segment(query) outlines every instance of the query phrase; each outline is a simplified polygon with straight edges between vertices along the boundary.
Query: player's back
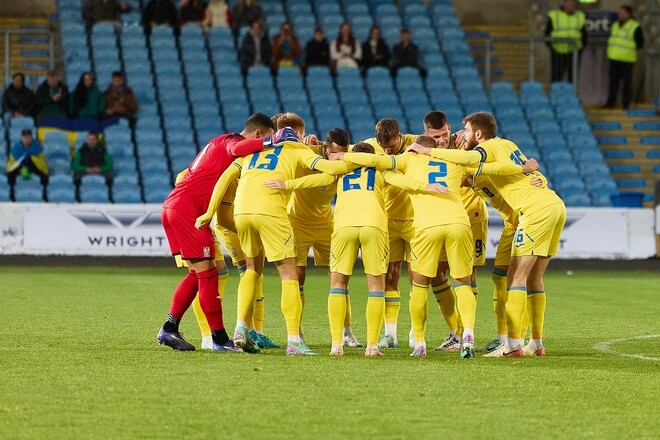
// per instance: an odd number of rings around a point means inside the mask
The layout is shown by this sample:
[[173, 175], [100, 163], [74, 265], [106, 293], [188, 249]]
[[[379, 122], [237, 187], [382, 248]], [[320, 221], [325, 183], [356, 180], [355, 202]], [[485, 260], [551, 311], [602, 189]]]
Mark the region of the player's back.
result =
[[461, 183], [464, 175], [464, 167], [450, 162], [446, 162], [424, 155], [418, 155], [411, 153], [406, 153], [397, 159], [403, 167], [402, 171], [408, 176], [416, 180], [422, 180], [432, 184], [439, 184], [445, 186], [450, 190], [448, 194], [440, 194], [421, 191], [408, 191], [415, 213], [415, 228], [426, 228], [438, 225], [456, 223], [470, 225], [460, 194]]
[[479, 195], [482, 199], [486, 201], [494, 208], [498, 211], [505, 222], [511, 225], [517, 225], [518, 221], [518, 213], [512, 209], [510, 205], [506, 202], [497, 189], [491, 183], [487, 176], [480, 175], [475, 177], [475, 180], [473, 185], [475, 193]]
[[342, 176], [337, 183], [337, 200], [335, 206], [334, 229], [349, 226], [371, 226], [386, 231], [388, 230], [387, 214], [385, 210], [384, 193], [385, 182], [381, 173], [372, 168], [360, 168]]
[[[562, 202], [555, 192], [546, 186], [538, 187], [531, 185], [532, 178], [537, 177], [545, 178], [539, 171], [530, 173], [505, 176], [492, 175], [487, 177], [506, 201], [514, 210], [518, 211], [540, 206], [544, 206]], [[513, 142], [497, 137], [485, 141], [474, 149], [480, 151], [485, 158], [485, 162], [512, 162], [518, 165], [524, 164], [527, 158]]]
[[164, 206], [178, 205], [184, 203], [188, 209], [206, 211], [215, 183], [226, 169], [230, 166], [234, 158], [230, 153], [231, 146], [244, 139], [240, 134], [230, 133], [213, 138], [197, 155], [188, 168], [187, 172], [165, 200]]
[[287, 216], [287, 204], [290, 196], [289, 192], [272, 190], [265, 187], [264, 182], [271, 179], [290, 180], [296, 177], [296, 172], [301, 166], [303, 158], [318, 157], [304, 144], [296, 142], [285, 142], [282, 146], [266, 150], [246, 156], [242, 163], [240, 181], [237, 190], [234, 210], [234, 214], [261, 214], [273, 216]]

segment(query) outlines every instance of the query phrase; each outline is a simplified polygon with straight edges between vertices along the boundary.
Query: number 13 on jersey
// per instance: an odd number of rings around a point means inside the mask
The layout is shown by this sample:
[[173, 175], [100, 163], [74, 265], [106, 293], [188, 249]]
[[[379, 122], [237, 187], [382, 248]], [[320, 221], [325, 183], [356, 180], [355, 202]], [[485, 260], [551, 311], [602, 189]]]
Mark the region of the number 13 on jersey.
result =
[[248, 169], [256, 168], [259, 169], [274, 170], [277, 166], [282, 147], [281, 147], [270, 150], [268, 150], [253, 154], [248, 166]]

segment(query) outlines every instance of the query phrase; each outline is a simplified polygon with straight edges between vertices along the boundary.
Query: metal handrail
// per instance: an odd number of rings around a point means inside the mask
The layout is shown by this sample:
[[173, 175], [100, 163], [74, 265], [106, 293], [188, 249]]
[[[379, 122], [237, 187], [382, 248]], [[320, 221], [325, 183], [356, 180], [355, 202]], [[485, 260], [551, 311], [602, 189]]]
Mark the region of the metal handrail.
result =
[[46, 35], [48, 37], [49, 53], [49, 68], [53, 69], [55, 65], [54, 42], [54, 33], [50, 31], [33, 30], [25, 29], [0, 29], [0, 33], [4, 33], [5, 60], [4, 79], [10, 76], [10, 64], [11, 34], [37, 35], [40, 36]]
[[487, 91], [490, 91], [490, 87], [492, 82], [492, 59], [493, 43], [525, 43], [529, 44], [529, 63], [528, 65], [529, 81], [533, 81], [535, 76], [535, 59], [536, 43], [566, 43], [572, 45], [572, 69], [573, 87], [577, 92], [578, 80], [578, 50], [577, 43], [574, 39], [570, 38], [532, 37], [493, 37], [489, 36], [486, 40], [487, 42], [486, 47], [484, 80]]

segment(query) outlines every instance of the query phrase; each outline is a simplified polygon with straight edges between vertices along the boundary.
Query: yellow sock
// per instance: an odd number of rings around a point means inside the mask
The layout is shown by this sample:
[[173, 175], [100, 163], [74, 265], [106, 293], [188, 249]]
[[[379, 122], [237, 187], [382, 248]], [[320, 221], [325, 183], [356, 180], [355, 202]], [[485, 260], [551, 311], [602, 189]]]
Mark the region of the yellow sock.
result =
[[258, 280], [260, 275], [255, 271], [250, 269], [247, 269], [244, 274], [239, 283], [238, 289], [237, 308], [237, 321], [242, 321], [248, 324], [252, 321], [251, 317], [253, 313], [254, 305], [254, 301]]
[[301, 305], [299, 291], [299, 285], [297, 280], [283, 280], [281, 283], [281, 309], [284, 316], [287, 328], [288, 337], [295, 341], [299, 341], [300, 337], [299, 330], [300, 316], [302, 307]]
[[263, 273], [259, 278], [257, 282], [256, 298], [254, 305], [254, 310], [252, 316], [252, 326], [258, 333], [263, 334], [265, 307], [264, 297], [263, 290]]
[[386, 324], [397, 324], [398, 320], [398, 316], [400, 311], [400, 292], [397, 290], [392, 290], [390, 291], [385, 291], [384, 295], [385, 301], [385, 315], [384, 319]]
[[218, 271], [218, 293], [221, 300], [221, 302], [224, 298], [224, 294], [226, 285], [228, 281], [229, 275], [229, 270], [226, 268], [224, 268]]
[[508, 338], [518, 340], [515, 345], [519, 345], [520, 341], [523, 337], [523, 332], [522, 325], [523, 317], [526, 312], [527, 294], [525, 286], [513, 286], [508, 289], [507, 295], [506, 310], [507, 320]]
[[475, 303], [476, 301], [475, 307], [477, 307], [478, 303], [478, 299], [477, 301], [478, 295], [478, 286], [475, 282], [474, 284], [471, 284], [471, 289], [473, 294], [475, 298]]
[[197, 294], [192, 304], [194, 313], [201, 333], [202, 337], [206, 337], [211, 336], [211, 331], [205, 315], [202, 310], [201, 305], [199, 301], [199, 295]]
[[523, 315], [521, 323], [521, 338], [525, 338], [529, 329], [529, 327], [531, 320], [530, 298], [527, 296], [525, 313]]
[[347, 295], [348, 293], [346, 289], [335, 288], [331, 288], [328, 297], [328, 314], [332, 340], [332, 344], [341, 345], [343, 341], [343, 325], [345, 317], [347, 313]]
[[378, 346], [378, 340], [382, 323], [384, 318], [386, 308], [385, 295], [383, 291], [370, 291], [368, 294], [368, 298], [366, 311], [367, 327], [367, 346], [374, 347]]
[[531, 339], [542, 339], [543, 334], [545, 307], [546, 309], [546, 296], [544, 291], [529, 291], [527, 296], [528, 312], [529, 319], [531, 323]]
[[304, 310], [305, 302], [304, 286], [299, 286], [299, 295], [301, 303], [301, 309], [299, 326], [302, 327], [302, 318]]
[[505, 309], [507, 298], [507, 272], [498, 268], [494, 268], [491, 278], [494, 284], [493, 299], [493, 306], [497, 322], [497, 331], [498, 335], [503, 335], [507, 334], [507, 326], [506, 309]]
[[475, 323], [476, 307], [476, 298], [472, 291], [470, 284], [464, 283], [458, 283], [453, 286], [456, 296], [456, 307], [460, 316], [464, 335], [466, 336], [471, 335], [473, 338], [473, 332]]
[[350, 294], [347, 289], [346, 291], [345, 298], [346, 305], [344, 319], [344, 328], [351, 328], [352, 326], [352, 311], [350, 298]]
[[428, 313], [428, 285], [424, 286], [413, 283], [411, 289], [409, 306], [411, 318], [412, 327], [416, 343], [420, 343], [424, 341], [425, 337], [425, 330]]
[[449, 280], [445, 280], [440, 284], [432, 287], [433, 293], [439, 308], [451, 333], [455, 333], [458, 328], [458, 315], [456, 307], [455, 295], [450, 283]]

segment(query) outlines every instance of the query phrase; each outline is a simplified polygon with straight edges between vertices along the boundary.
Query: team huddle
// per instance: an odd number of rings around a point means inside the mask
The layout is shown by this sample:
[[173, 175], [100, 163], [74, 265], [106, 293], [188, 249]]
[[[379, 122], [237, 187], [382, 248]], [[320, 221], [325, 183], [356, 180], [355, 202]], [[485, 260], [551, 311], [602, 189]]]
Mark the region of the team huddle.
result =
[[[397, 120], [384, 118], [375, 125], [375, 137], [352, 145], [347, 132], [339, 127], [330, 131], [322, 143], [313, 135], [305, 136], [305, 123], [297, 114], [285, 113], [272, 117], [257, 113], [248, 119], [242, 132], [223, 135], [212, 140], [177, 178], [177, 184], [163, 204], [162, 221], [172, 253], [189, 271], [175, 290], [167, 320], [157, 336], [158, 343], [179, 350], [195, 350], [179, 333], [179, 321], [192, 304], [202, 335], [202, 348], [218, 351], [258, 353], [262, 348], [278, 348], [264, 333], [263, 272], [265, 259], [275, 264], [281, 280], [281, 307], [287, 327], [286, 355], [316, 355], [305, 342], [302, 321], [308, 251], [313, 250], [315, 266], [327, 266], [330, 277], [328, 312], [332, 342], [330, 355], [343, 356], [344, 347], [364, 347], [353, 334], [348, 283], [360, 252], [368, 286], [366, 356], [380, 356], [385, 348], [398, 347], [397, 324], [400, 307], [399, 282], [403, 261], [409, 265], [411, 327], [408, 339], [414, 357], [425, 357], [429, 287], [433, 292], [450, 334], [435, 350], [458, 351], [462, 359], [475, 357], [474, 330], [477, 300], [477, 266], [484, 266], [488, 216], [486, 201], [501, 213], [505, 226], [499, 241], [493, 274], [497, 337], [483, 348], [487, 357], [545, 356], [542, 339], [546, 301], [543, 279], [550, 257], [556, 254], [567, 211], [561, 199], [549, 188], [534, 159], [527, 159], [514, 143], [497, 137], [494, 115], [482, 111], [465, 117], [463, 131], [452, 135], [446, 116], [438, 110], [425, 115], [423, 135], [401, 134]], [[228, 275], [219, 241], [225, 245], [241, 275], [238, 290], [237, 323], [231, 340], [224, 327], [221, 301]], [[527, 345], [523, 342], [529, 326], [531, 334]]]

